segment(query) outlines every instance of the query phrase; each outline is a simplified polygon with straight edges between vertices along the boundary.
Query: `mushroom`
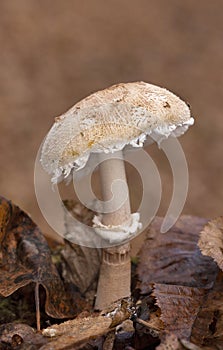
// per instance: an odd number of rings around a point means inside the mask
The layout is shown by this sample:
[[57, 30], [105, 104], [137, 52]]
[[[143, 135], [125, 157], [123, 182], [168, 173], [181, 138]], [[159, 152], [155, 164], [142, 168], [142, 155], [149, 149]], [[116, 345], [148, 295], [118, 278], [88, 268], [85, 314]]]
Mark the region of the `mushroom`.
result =
[[[72, 171], [77, 171], [86, 166], [90, 153], [94, 152], [98, 153], [100, 163], [99, 168], [103, 200], [106, 206], [111, 199], [111, 189], [114, 182], [118, 179], [128, 189], [122, 152], [126, 146], [143, 147], [145, 141], [159, 142], [170, 136], [178, 136], [184, 133], [193, 122], [188, 105], [177, 96], [165, 89], [143, 82], [119, 83], [118, 84], [92, 94], [79, 102], [64, 114], [56, 118], [53, 126], [49, 132], [43, 145], [41, 159], [42, 165], [47, 172], [52, 175], [52, 182], [55, 183], [68, 177]], [[102, 250], [102, 257], [95, 308], [102, 309], [117, 300], [130, 295], [130, 279], [131, 275], [130, 258], [130, 244], [128, 239], [135, 235], [141, 227], [139, 213], [131, 213], [128, 190], [113, 200], [109, 210], [104, 210], [104, 214], [94, 217], [93, 224], [95, 229], [95, 233], [107, 241], [107, 247]]]

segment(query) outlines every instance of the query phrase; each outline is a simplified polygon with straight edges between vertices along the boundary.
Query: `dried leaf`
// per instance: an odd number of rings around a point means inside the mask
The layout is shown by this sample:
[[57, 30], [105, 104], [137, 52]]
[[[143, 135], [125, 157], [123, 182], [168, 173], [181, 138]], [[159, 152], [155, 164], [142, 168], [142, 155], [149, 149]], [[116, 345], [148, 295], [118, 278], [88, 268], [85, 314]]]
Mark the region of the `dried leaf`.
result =
[[22, 343], [27, 348], [29, 344], [35, 345], [39, 347], [47, 342], [46, 338], [44, 338], [41, 334], [37, 334], [31, 327], [25, 324], [8, 323], [0, 326], [0, 349], [1, 347], [1, 341], [3, 344], [5, 343], [12, 346], [12, 348], [14, 348], [15, 343], [18, 342]]
[[201, 232], [200, 238], [198, 244], [201, 250], [202, 254], [213, 258], [214, 260], [218, 265], [221, 270], [223, 270], [223, 217], [219, 217], [207, 223]]
[[179, 341], [176, 335], [171, 333], [166, 333], [163, 337], [163, 338], [160, 345], [155, 349], [160, 350], [183, 350], [185, 349], [181, 343]]
[[42, 334], [47, 337], [56, 338], [55, 341], [53, 340], [48, 344], [41, 348], [41, 350], [47, 350], [51, 349], [55, 350], [70, 349], [75, 349], [82, 344], [101, 336], [106, 335], [116, 328], [116, 326], [123, 323], [130, 316], [130, 312], [129, 308], [131, 304], [129, 300], [122, 300], [121, 302], [117, 302], [113, 304], [110, 308], [104, 311], [100, 315], [94, 314], [91, 316], [82, 318], [78, 317], [73, 320], [65, 322], [59, 325], [54, 325], [43, 330]]
[[[162, 337], [161, 344], [155, 349], [160, 350], [187, 350], [185, 349], [192, 350], [201, 350], [201, 348], [194, 344], [184, 339], [178, 339], [176, 335], [171, 333], [164, 333], [166, 334]], [[208, 350], [211, 348], [203, 348], [202, 346], [202, 349]]]
[[[63, 276], [66, 282], [70, 282], [77, 286], [82, 294], [84, 294], [90, 290], [92, 293], [92, 295], [95, 295], [97, 285], [96, 284], [98, 277], [101, 259], [101, 250], [97, 248], [90, 248], [71, 243], [69, 241], [65, 241], [65, 247], [61, 252], [64, 264], [63, 265]], [[79, 203], [71, 200], [65, 200], [64, 203], [69, 212], [80, 221], [90, 226], [92, 222], [92, 220], [94, 213]], [[70, 237], [68, 236], [78, 228], [74, 228], [73, 222], [70, 215], [65, 212], [65, 217], [66, 237]]]
[[143, 294], [150, 293], [153, 282], [194, 287], [201, 287], [206, 288], [210, 287], [214, 280], [217, 272], [216, 264], [208, 257], [204, 257], [201, 253], [197, 245], [199, 232], [207, 222], [207, 219], [189, 216], [182, 216], [172, 228], [165, 234], [160, 233], [160, 227], [162, 222], [162, 218], [156, 218], [153, 222], [148, 232], [143, 246], [140, 253], [140, 261], [137, 268], [137, 272], [140, 282], [139, 286]]
[[[121, 323], [121, 324], [116, 327], [115, 332], [115, 340], [113, 350], [116, 349], [134, 350], [130, 345], [131, 343], [131, 346], [134, 342], [135, 329], [133, 325], [133, 322], [129, 319], [126, 320]], [[103, 350], [107, 350], [104, 343], [104, 345]]]
[[[164, 327], [163, 323], [160, 319], [153, 316], [152, 317], [153, 314], [149, 315], [151, 316], [149, 321], [146, 321], [142, 319], [138, 318], [134, 319], [134, 321], [137, 325], [141, 325], [140, 333], [148, 333], [154, 338], [159, 336], [160, 331], [162, 331]], [[139, 330], [139, 328], [137, 327], [138, 329], [136, 330]]]
[[213, 288], [209, 291], [206, 299], [203, 304], [202, 304], [193, 327], [191, 339], [193, 342], [199, 345], [204, 345], [211, 346], [211, 349], [223, 349], [223, 292], [223, 273], [220, 271]]
[[105, 340], [103, 344], [103, 350], [113, 350], [114, 348], [115, 335], [115, 331], [111, 331], [113, 332], [108, 333]]
[[157, 305], [161, 308], [161, 319], [164, 323], [166, 331], [167, 330], [181, 338], [189, 339], [191, 334], [192, 327], [204, 298], [205, 290], [200, 288], [194, 288], [190, 287], [182, 286], [159, 284], [155, 283], [154, 288], [153, 295], [155, 296]]
[[85, 294], [88, 290], [92, 288], [93, 283], [97, 282], [98, 273], [98, 269], [100, 262], [100, 253], [98, 249], [95, 249], [76, 245], [65, 241], [65, 247], [62, 249], [61, 254], [63, 258], [63, 277], [66, 282], [70, 282], [77, 286], [82, 294]]
[[46, 294], [46, 303], [45, 308], [48, 315], [58, 318], [62, 318], [74, 315], [74, 311], [69, 302], [65, 294], [64, 287], [56, 269], [52, 262], [49, 248], [45, 239], [38, 228], [33, 222], [30, 217], [15, 205], [8, 201], [4, 198], [0, 196], [0, 254], [1, 258], [0, 269], [0, 295], [7, 297], [18, 289], [32, 282], [40, 284], [45, 288]]
[[119, 302], [115, 302], [112, 307], [112, 311], [109, 307], [109, 309], [105, 311], [102, 311], [103, 314], [107, 314], [108, 316], [112, 317], [112, 322], [110, 326], [111, 328], [116, 326], [122, 323], [122, 322], [130, 317], [132, 313], [132, 302], [130, 298], [125, 298], [127, 299], [123, 299]]
[[185, 349], [192, 350], [213, 350], [212, 347], [206, 347], [206, 346], [201, 348], [192, 343], [187, 340], [184, 339], [180, 339], [180, 343], [184, 346]]
[[51, 349], [56, 350], [60, 350], [70, 348], [75, 348], [86, 341], [100, 336], [109, 332], [109, 328], [112, 322], [112, 318], [107, 316], [103, 316], [99, 315], [99, 316], [83, 318], [83, 319], [78, 318], [70, 321], [65, 322], [59, 325], [55, 325], [47, 328], [42, 332], [44, 336], [50, 337], [55, 339], [41, 348], [41, 350], [49, 350]]
[[161, 319], [164, 323], [165, 329], [184, 339], [189, 340], [195, 320], [209, 290], [213, 286], [218, 270], [217, 266], [210, 257], [204, 257], [201, 253], [197, 245], [200, 231], [207, 222], [206, 219], [188, 216], [182, 216], [174, 227], [167, 234], [161, 234], [159, 231], [162, 219], [156, 218], [151, 227], [147, 235], [145, 243], [141, 251], [140, 260], [137, 271], [140, 281], [139, 287], [143, 293], [150, 293], [152, 289], [158, 305], [161, 310]]

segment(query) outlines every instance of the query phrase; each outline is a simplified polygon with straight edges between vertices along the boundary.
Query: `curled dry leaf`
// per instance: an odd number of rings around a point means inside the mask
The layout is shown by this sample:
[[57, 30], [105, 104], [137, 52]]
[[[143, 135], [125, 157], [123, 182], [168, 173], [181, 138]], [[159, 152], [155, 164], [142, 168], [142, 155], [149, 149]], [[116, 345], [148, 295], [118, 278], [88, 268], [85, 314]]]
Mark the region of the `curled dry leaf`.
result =
[[193, 325], [196, 318], [201, 305], [204, 299], [205, 289], [182, 286], [159, 284], [156, 283], [154, 286], [153, 295], [155, 296], [157, 305], [161, 308], [161, 319], [165, 325], [165, 329], [175, 334], [181, 338], [189, 339], [190, 337]]
[[56, 269], [52, 262], [49, 247], [44, 237], [38, 228], [33, 222], [30, 217], [17, 206], [0, 196], [0, 294], [5, 297], [9, 296], [18, 289], [32, 282], [40, 284], [45, 288], [46, 294], [46, 301], [45, 308], [48, 315], [57, 318], [62, 318], [74, 316], [74, 311], [69, 302], [65, 294], [64, 287]]
[[208, 346], [212, 349], [223, 349], [223, 292], [223, 273], [220, 271], [218, 275], [214, 284], [213, 288], [208, 291], [208, 294], [201, 306], [193, 327], [192, 333], [191, 340], [198, 345], [203, 346], [203, 345]]
[[115, 302], [108, 310], [102, 311], [102, 314], [104, 314], [110, 317], [112, 317], [112, 322], [110, 326], [112, 328], [122, 323], [122, 322], [130, 317], [132, 313], [132, 302], [130, 298], [125, 298], [127, 299], [123, 299], [119, 302]]
[[13, 323], [9, 323], [1, 326], [0, 327], [0, 349], [4, 348], [2, 344], [7, 344], [9, 349], [9, 346], [13, 347], [11, 348], [16, 348], [15, 344], [16, 345], [23, 344], [23, 349], [27, 349], [29, 345], [33, 345], [33, 349], [39, 348], [39, 347], [47, 342], [47, 339], [40, 334], [36, 333], [31, 327], [25, 324]]
[[112, 307], [107, 310], [104, 310], [100, 315], [94, 314], [91, 316], [82, 318], [78, 317], [73, 320], [67, 321], [59, 325], [54, 325], [43, 330], [42, 334], [46, 337], [52, 338], [49, 344], [44, 345], [40, 350], [49, 350], [76, 349], [82, 344], [87, 343], [91, 340], [104, 335], [106, 336], [107, 334], [116, 329], [117, 325], [119, 325], [129, 318], [130, 312], [128, 309], [130, 305], [128, 300], [124, 300], [120, 302], [114, 303]]
[[[55, 325], [47, 328], [41, 333], [46, 337], [52, 338], [51, 342], [42, 347], [42, 350], [46, 350], [51, 349], [60, 350], [68, 348], [72, 346], [78, 346], [82, 343], [90, 339], [95, 338], [101, 335], [108, 333], [110, 325], [112, 321], [111, 317], [102, 316], [98, 315], [100, 316], [81, 318], [83, 319], [78, 318], [73, 320], [67, 321], [59, 325]], [[52, 339], [55, 338], [55, 340]]]
[[207, 222], [207, 219], [190, 216], [182, 216], [172, 228], [165, 234], [159, 232], [163, 218], [156, 218], [153, 222], [148, 232], [143, 246], [140, 252], [139, 261], [137, 272], [140, 282], [139, 287], [143, 295], [151, 291], [153, 282], [178, 285], [193, 287], [199, 287], [208, 288], [214, 281], [217, 271], [216, 264], [208, 257], [204, 257], [201, 253], [197, 245], [200, 231]]
[[[101, 250], [97, 248], [90, 248], [72, 243], [69, 241], [65, 240], [65, 245], [61, 253], [63, 261], [63, 276], [66, 281], [72, 283], [79, 288], [80, 292], [85, 295], [88, 291], [88, 299], [89, 297], [89, 292], [91, 292], [90, 300], [91, 298], [92, 300], [96, 292], [97, 282], [100, 265], [101, 257]], [[65, 200], [64, 204], [67, 210], [65, 212], [65, 219], [66, 237], [68, 238], [78, 228], [74, 226], [72, 219], [73, 216], [77, 218], [81, 222], [89, 226], [91, 226], [94, 213], [90, 210], [85, 207], [81, 204], [72, 200]], [[82, 234], [79, 231], [78, 234]]]
[[207, 223], [201, 232], [200, 238], [198, 244], [200, 248], [203, 255], [209, 256], [213, 258], [214, 260], [218, 265], [221, 270], [223, 270], [223, 217], [219, 217]]

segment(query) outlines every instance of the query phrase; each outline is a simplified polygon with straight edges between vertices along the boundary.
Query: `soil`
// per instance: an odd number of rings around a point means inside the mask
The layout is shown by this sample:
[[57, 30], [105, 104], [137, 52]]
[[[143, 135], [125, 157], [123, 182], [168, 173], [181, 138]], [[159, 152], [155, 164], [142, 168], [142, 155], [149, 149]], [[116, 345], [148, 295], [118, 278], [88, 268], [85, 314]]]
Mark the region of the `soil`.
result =
[[[223, 2], [219, 0], [197, 2], [193, 1], [166, 0], [115, 0], [108, 2], [97, 0], [85, 2], [74, 1], [27, 0], [13, 1], [1, 0], [0, 5], [0, 43], [1, 47], [0, 68], [1, 85], [0, 90], [0, 162], [1, 166], [0, 179], [0, 193], [13, 201], [31, 214], [34, 219], [47, 234], [51, 231], [44, 220], [36, 202], [33, 181], [33, 171], [36, 154], [41, 143], [56, 116], [61, 114], [77, 101], [92, 92], [118, 82], [142, 80], [166, 87], [175, 92], [190, 103], [196, 123], [181, 141], [189, 166], [190, 184], [187, 201], [183, 212], [204, 217], [214, 217], [222, 214], [223, 185], [222, 187], [223, 167], [222, 157], [223, 147], [222, 135], [223, 131], [222, 113], [223, 107], [223, 47], [222, 43], [223, 23]], [[161, 152], [153, 146], [147, 149], [158, 165], [163, 183], [162, 203], [158, 214], [163, 215], [167, 209], [172, 189], [170, 167]], [[135, 173], [130, 169], [130, 182], [135, 183]], [[138, 201], [138, 192], [134, 189], [133, 201]]]

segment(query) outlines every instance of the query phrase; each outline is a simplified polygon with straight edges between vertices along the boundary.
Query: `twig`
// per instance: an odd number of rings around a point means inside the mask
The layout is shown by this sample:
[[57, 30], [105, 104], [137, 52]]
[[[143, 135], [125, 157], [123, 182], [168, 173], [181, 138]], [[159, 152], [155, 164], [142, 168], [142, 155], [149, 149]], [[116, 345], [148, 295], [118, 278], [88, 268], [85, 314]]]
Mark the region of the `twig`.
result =
[[139, 318], [135, 318], [134, 320], [135, 322], [144, 326], [149, 329], [151, 329], [158, 332], [160, 331], [160, 328], [159, 328], [155, 326], [150, 324], [150, 323], [143, 320]]
[[37, 328], [37, 332], [40, 332], [41, 327], [40, 322], [40, 310], [39, 293], [39, 284], [40, 283], [36, 282], [35, 291], [35, 297], [36, 313], [36, 320]]

